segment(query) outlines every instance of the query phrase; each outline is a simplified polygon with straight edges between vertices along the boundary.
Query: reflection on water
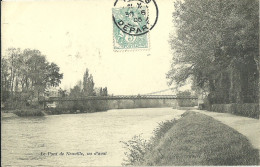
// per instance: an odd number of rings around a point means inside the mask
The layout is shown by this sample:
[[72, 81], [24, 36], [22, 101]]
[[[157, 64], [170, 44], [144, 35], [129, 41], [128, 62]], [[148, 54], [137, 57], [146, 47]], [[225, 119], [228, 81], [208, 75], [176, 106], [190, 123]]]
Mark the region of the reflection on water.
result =
[[181, 115], [185, 111], [176, 110], [168, 108], [152, 108], [147, 109], [132, 109], [110, 110], [106, 112], [93, 113], [89, 114], [77, 114], [55, 115], [40, 117], [20, 118], [22, 117], [2, 117], [2, 140], [1, 144], [2, 160], [2, 166], [9, 165], [15, 166], [16, 165], [23, 166], [27, 165], [38, 166], [42, 165], [49, 166], [120, 166], [124, 157], [124, 151], [123, 144], [119, 141], [126, 141], [130, 139], [135, 135], [142, 134], [143, 138], [148, 139], [151, 137], [153, 129], [157, 126], [159, 122], [172, 119]]

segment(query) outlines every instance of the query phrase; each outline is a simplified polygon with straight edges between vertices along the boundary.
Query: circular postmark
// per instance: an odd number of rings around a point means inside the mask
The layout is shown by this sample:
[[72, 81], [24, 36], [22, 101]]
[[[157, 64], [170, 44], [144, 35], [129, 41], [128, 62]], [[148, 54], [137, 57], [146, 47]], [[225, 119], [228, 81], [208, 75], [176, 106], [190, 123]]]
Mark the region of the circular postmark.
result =
[[123, 32], [129, 35], [136, 36], [142, 35], [147, 33], [151, 30], [152, 30], [156, 23], [157, 23], [158, 17], [158, 8], [156, 3], [155, 0], [117, 0], [114, 4], [113, 13], [113, 20], [115, 25]]

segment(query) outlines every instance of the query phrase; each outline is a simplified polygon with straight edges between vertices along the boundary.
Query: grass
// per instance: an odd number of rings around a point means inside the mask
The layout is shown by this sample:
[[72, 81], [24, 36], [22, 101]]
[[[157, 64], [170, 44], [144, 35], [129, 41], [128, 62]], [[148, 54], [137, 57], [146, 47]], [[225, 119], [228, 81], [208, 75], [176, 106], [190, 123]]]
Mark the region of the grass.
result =
[[[242, 135], [233, 129], [208, 116], [198, 113], [188, 111], [184, 113], [182, 118], [176, 121], [172, 121], [161, 124], [155, 131], [155, 135], [148, 144], [143, 142], [138, 142], [145, 147], [139, 157], [131, 160], [127, 165], [158, 166], [166, 166], [179, 165], [183, 166], [188, 165], [259, 165], [259, 152], [253, 148], [245, 136]], [[134, 147], [129, 149], [135, 149]]]

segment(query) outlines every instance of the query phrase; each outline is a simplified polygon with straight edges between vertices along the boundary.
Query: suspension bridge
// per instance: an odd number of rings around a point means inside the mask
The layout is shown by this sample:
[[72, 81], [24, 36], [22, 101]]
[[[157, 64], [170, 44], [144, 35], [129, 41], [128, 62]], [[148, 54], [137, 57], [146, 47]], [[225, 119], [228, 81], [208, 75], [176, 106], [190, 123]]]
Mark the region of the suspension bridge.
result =
[[169, 89], [162, 90], [154, 92], [141, 95], [119, 95], [113, 96], [115, 95], [101, 96], [91, 96], [73, 97], [50, 97], [46, 99], [41, 100], [40, 102], [46, 102], [71, 101], [78, 101], [95, 100], [130, 100], [153, 99], [159, 99], [161, 100], [168, 99], [166, 100], [173, 99], [173, 100], [180, 99], [194, 100], [199, 99], [195, 96], [181, 96], [165, 94], [161, 94], [164, 92], [171, 90], [173, 88], [169, 88]]
[[189, 96], [178, 97], [175, 95], [118, 95], [116, 96], [89, 96], [73, 98], [69, 97], [50, 97], [47, 99], [42, 100], [39, 102], [46, 102], [63, 101], [77, 101], [94, 100], [124, 100], [128, 99], [130, 100], [147, 99], [189, 99], [193, 100], [197, 99], [197, 97]]

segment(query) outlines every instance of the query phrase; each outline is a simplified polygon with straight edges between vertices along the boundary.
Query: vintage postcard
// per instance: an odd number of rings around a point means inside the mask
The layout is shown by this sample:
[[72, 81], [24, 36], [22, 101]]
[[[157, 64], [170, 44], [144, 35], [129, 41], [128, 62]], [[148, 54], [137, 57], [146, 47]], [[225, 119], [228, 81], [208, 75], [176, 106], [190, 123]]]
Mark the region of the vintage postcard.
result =
[[259, 0], [84, 0], [6, 0], [1, 2], [1, 166], [36, 166], [53, 167], [118, 166], [259, 166], [260, 133], [259, 110], [260, 99], [259, 38]]

